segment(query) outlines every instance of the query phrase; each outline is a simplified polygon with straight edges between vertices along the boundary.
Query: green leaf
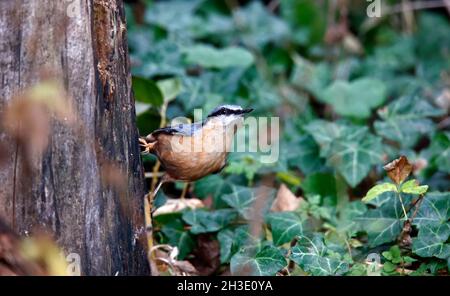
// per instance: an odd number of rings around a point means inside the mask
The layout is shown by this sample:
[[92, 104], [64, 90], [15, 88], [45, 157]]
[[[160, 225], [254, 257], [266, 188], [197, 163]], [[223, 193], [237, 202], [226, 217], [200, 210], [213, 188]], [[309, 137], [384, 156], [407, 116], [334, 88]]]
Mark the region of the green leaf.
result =
[[372, 109], [382, 104], [386, 98], [386, 88], [382, 82], [378, 80], [369, 78], [360, 78], [362, 79], [355, 80], [349, 83], [344, 81], [336, 81], [324, 91], [322, 98], [324, 102], [332, 105], [334, 109], [339, 115], [357, 118], [362, 118], [364, 119], [370, 117]]
[[355, 187], [367, 176], [374, 164], [379, 164], [382, 159], [383, 148], [382, 146], [381, 139], [370, 134], [367, 128], [358, 128], [360, 129], [355, 129], [342, 137], [336, 139], [332, 142], [331, 147], [327, 155], [327, 163], [339, 171], [351, 187]]
[[[242, 217], [246, 219], [250, 219], [252, 215], [263, 214], [268, 211], [271, 203], [275, 195], [275, 190], [272, 188], [267, 188], [267, 190], [261, 190], [240, 186], [231, 185], [232, 189], [232, 193], [222, 196], [222, 200], [237, 211]], [[254, 210], [254, 203], [257, 198], [266, 198], [266, 202], [263, 204], [264, 208], [260, 209], [262, 213], [252, 213], [252, 210]]]
[[177, 97], [183, 90], [182, 84], [180, 79], [176, 78], [168, 78], [170, 79], [166, 79], [158, 81], [157, 84], [163, 96], [165, 102], [169, 102]]
[[291, 259], [303, 269], [313, 275], [321, 276], [332, 275], [341, 275], [345, 273], [349, 270], [349, 264], [338, 258], [332, 257], [328, 255], [329, 250], [324, 242], [323, 236], [319, 234], [315, 234], [312, 238], [305, 236], [300, 236], [296, 245], [291, 250]]
[[416, 95], [402, 97], [389, 104], [386, 108], [381, 109], [378, 113], [382, 120], [375, 121], [374, 126], [377, 133], [385, 138], [398, 142], [401, 146], [406, 148], [414, 146], [421, 135], [430, 134], [435, 130], [435, 125], [429, 117], [439, 116], [443, 114], [442, 110], [437, 109], [427, 102], [425, 98], [422, 98]]
[[271, 227], [273, 238], [274, 244], [278, 246], [291, 241], [295, 236], [303, 235], [306, 227], [305, 222], [299, 215], [294, 212], [279, 212], [277, 213], [270, 213], [267, 218], [268, 223]]
[[238, 175], [243, 174], [249, 182], [253, 182], [255, 176], [257, 172], [261, 169], [263, 165], [258, 158], [256, 153], [232, 153], [228, 159], [228, 164], [225, 170], [226, 173]]
[[368, 272], [366, 264], [360, 263], [355, 263], [350, 269], [348, 273], [345, 275], [356, 276], [365, 276], [369, 273]]
[[226, 263], [230, 260], [232, 252], [232, 247], [235, 234], [232, 230], [228, 229], [223, 229], [218, 233], [217, 238], [219, 242], [220, 246], [220, 259], [222, 264]]
[[266, 276], [271, 276], [275, 275], [278, 271], [285, 267], [287, 263], [281, 251], [277, 248], [273, 246], [267, 246], [255, 254], [250, 253], [246, 250], [241, 251], [237, 253], [231, 258], [230, 267], [232, 276], [233, 275]]
[[307, 125], [305, 129], [315, 140], [320, 145], [320, 155], [327, 159], [327, 164], [334, 168], [343, 175], [346, 181], [354, 188], [369, 172], [372, 166], [380, 163], [382, 159], [383, 149], [381, 139], [370, 134], [367, 127], [362, 127], [352, 126], [319, 120], [315, 120]]
[[159, 113], [156, 109], [152, 108], [137, 116], [137, 125], [139, 130], [139, 134], [142, 135], [147, 135], [149, 134], [160, 126], [160, 118], [161, 118]]
[[304, 127], [306, 131], [314, 138], [315, 142], [319, 145], [320, 149], [320, 156], [324, 157], [329, 154], [330, 146], [332, 141], [340, 137], [343, 133], [346, 127], [346, 126], [331, 122], [318, 119], [320, 120], [315, 120], [310, 123]]
[[187, 63], [192, 64], [199, 65], [206, 68], [217, 68], [219, 69], [231, 67], [243, 67], [245, 68], [253, 64], [254, 60], [253, 56], [250, 52], [243, 48], [237, 47], [230, 47], [222, 49], [217, 49], [211, 46], [207, 45], [195, 45], [195, 46], [184, 49], [184, 53], [186, 54], [186, 59]]
[[143, 103], [147, 103], [157, 107], [161, 106], [163, 102], [163, 95], [156, 83], [151, 80], [142, 78], [141, 77], [133, 76], [132, 79], [132, 84], [134, 95], [136, 100]]
[[221, 209], [210, 212], [203, 210], [193, 210], [183, 213], [182, 219], [188, 224], [192, 226], [191, 233], [196, 234], [212, 232], [218, 231], [228, 225], [232, 221], [237, 217], [236, 212], [232, 210], [228, 209]]
[[222, 207], [226, 205], [221, 198], [222, 195], [232, 192], [231, 182], [223, 178], [218, 175], [211, 175], [206, 177], [195, 182], [194, 192], [196, 196], [200, 198], [205, 199], [209, 196], [213, 197], [215, 207]]
[[450, 218], [450, 192], [429, 192], [423, 199], [416, 215], [413, 222], [419, 229], [424, 226], [435, 227], [446, 223]]
[[340, 213], [340, 217], [338, 218], [334, 215], [336, 221], [334, 221], [334, 225], [336, 225], [336, 228], [339, 233], [347, 234], [348, 237], [352, 237], [361, 227], [355, 219], [364, 215], [368, 211], [366, 204], [360, 201], [354, 201], [345, 205], [342, 209]]
[[427, 185], [419, 186], [418, 181], [413, 179], [406, 182], [401, 185], [400, 191], [404, 193], [411, 194], [420, 195], [426, 193], [428, 189], [428, 187]]
[[383, 265], [383, 271], [389, 274], [394, 273], [397, 268], [397, 265], [394, 264], [390, 262], [385, 262]]
[[[184, 224], [180, 219], [176, 219], [169, 222], [169, 223], [165, 224], [161, 227], [161, 231], [167, 239], [167, 243], [172, 246], [178, 246], [179, 252], [178, 259], [183, 260], [192, 250], [195, 244], [194, 240], [190, 232], [184, 229]], [[165, 243], [165, 241], [162, 242]]]
[[397, 189], [395, 185], [391, 183], [384, 183], [376, 185], [369, 190], [366, 195], [362, 200], [362, 201], [367, 203], [381, 194], [385, 192], [392, 191], [397, 192]]
[[217, 237], [220, 245], [221, 259], [221, 263], [229, 263], [230, 259], [236, 252], [241, 250], [254, 251], [256, 252], [260, 250], [260, 245], [261, 239], [257, 237], [252, 236], [250, 233], [247, 225], [238, 227], [233, 230], [229, 228], [224, 229], [219, 232]]
[[413, 246], [412, 251], [416, 254], [422, 257], [435, 257], [443, 259], [447, 259], [450, 258], [450, 243], [446, 243], [450, 235], [450, 223], [446, 223], [436, 226], [423, 226], [419, 231], [417, 238], [413, 238]]
[[289, 35], [289, 29], [286, 23], [281, 20], [281, 19], [270, 12], [264, 4], [258, 1], [252, 1], [244, 7], [235, 10], [234, 17], [239, 20], [239, 24], [233, 33], [234, 40], [237, 36], [245, 44], [254, 47], [260, 48], [270, 42], [276, 43], [286, 39]]
[[[364, 216], [355, 218], [355, 220], [360, 224], [360, 229], [365, 231], [368, 235], [369, 246], [374, 247], [386, 243], [394, 241], [401, 232], [404, 220], [403, 219], [403, 214], [400, 201], [393, 192], [386, 192], [379, 196], [387, 195], [389, 199], [379, 207], [375, 209], [368, 210]], [[405, 196], [403, 200], [407, 200]]]
[[292, 143], [289, 143], [289, 145], [295, 145], [296, 149], [291, 149], [287, 148], [286, 154], [290, 165], [297, 167], [306, 175], [316, 172], [324, 165], [324, 159], [320, 157], [319, 147], [314, 140], [310, 135], [306, 135], [301, 137], [296, 141]]
[[382, 252], [383, 257], [385, 257], [385, 258], [393, 263], [397, 264], [402, 262], [401, 250], [400, 249], [396, 244], [389, 249], [389, 251]]
[[159, 2], [152, 3], [151, 8], [146, 10], [145, 17], [146, 22], [159, 26], [171, 32], [182, 32], [185, 34], [194, 35], [195, 28], [201, 25], [201, 19], [194, 14], [197, 9], [204, 0], [193, 0], [191, 1], [181, 1]]
[[311, 174], [306, 177], [303, 182], [301, 186], [305, 193], [310, 194], [317, 194], [323, 197], [331, 197], [336, 198], [336, 181], [335, 177], [331, 174], [327, 173], [314, 173], [316, 174]]
[[252, 189], [247, 187], [231, 185], [232, 193], [222, 196], [222, 200], [237, 211], [242, 217], [246, 218], [250, 218], [250, 211], [254, 202], [256, 198]]

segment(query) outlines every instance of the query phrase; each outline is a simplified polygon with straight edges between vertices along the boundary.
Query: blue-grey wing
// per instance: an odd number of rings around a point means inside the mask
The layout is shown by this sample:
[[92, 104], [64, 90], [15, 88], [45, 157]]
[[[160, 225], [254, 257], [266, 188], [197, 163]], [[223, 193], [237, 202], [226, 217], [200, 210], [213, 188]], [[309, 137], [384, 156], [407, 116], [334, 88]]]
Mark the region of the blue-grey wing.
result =
[[186, 136], [192, 136], [196, 131], [200, 130], [202, 126], [201, 122], [197, 123], [189, 124], [180, 124], [172, 126], [161, 128], [156, 130], [152, 132], [152, 135], [155, 136], [159, 134], [179, 135]]

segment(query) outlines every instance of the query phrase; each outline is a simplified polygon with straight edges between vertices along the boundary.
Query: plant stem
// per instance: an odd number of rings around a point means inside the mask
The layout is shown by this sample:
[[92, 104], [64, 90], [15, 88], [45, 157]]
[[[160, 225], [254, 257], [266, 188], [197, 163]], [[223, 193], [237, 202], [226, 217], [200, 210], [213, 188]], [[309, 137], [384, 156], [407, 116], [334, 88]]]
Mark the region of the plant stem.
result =
[[401, 194], [399, 189], [398, 188], [397, 193], [398, 197], [401, 203], [402, 209], [405, 216], [405, 220], [408, 220], [407, 212], [406, 211], [403, 201]]

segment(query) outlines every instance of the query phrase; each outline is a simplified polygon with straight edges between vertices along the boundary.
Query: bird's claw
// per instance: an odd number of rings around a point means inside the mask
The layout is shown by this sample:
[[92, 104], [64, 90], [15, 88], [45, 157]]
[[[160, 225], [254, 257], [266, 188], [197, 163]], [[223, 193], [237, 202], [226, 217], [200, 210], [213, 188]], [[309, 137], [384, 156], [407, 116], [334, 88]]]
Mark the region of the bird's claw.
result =
[[153, 148], [154, 144], [155, 143], [148, 143], [145, 139], [141, 138], [139, 138], [140, 146], [145, 148], [143, 152], [143, 153], [147, 154], [151, 152], [149, 151]]

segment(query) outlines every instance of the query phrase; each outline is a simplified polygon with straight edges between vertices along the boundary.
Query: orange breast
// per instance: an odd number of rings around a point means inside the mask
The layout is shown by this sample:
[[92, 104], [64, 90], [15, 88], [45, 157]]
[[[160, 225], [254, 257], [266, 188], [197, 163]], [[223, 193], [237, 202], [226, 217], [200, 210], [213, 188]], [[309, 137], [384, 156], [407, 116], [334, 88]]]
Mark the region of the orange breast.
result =
[[156, 154], [161, 162], [167, 173], [174, 179], [186, 181], [194, 181], [219, 170], [225, 165], [227, 153], [226, 148], [226, 142], [221, 148], [221, 143], [214, 141], [210, 131], [206, 129], [192, 137], [173, 135], [159, 134], [155, 149]]

